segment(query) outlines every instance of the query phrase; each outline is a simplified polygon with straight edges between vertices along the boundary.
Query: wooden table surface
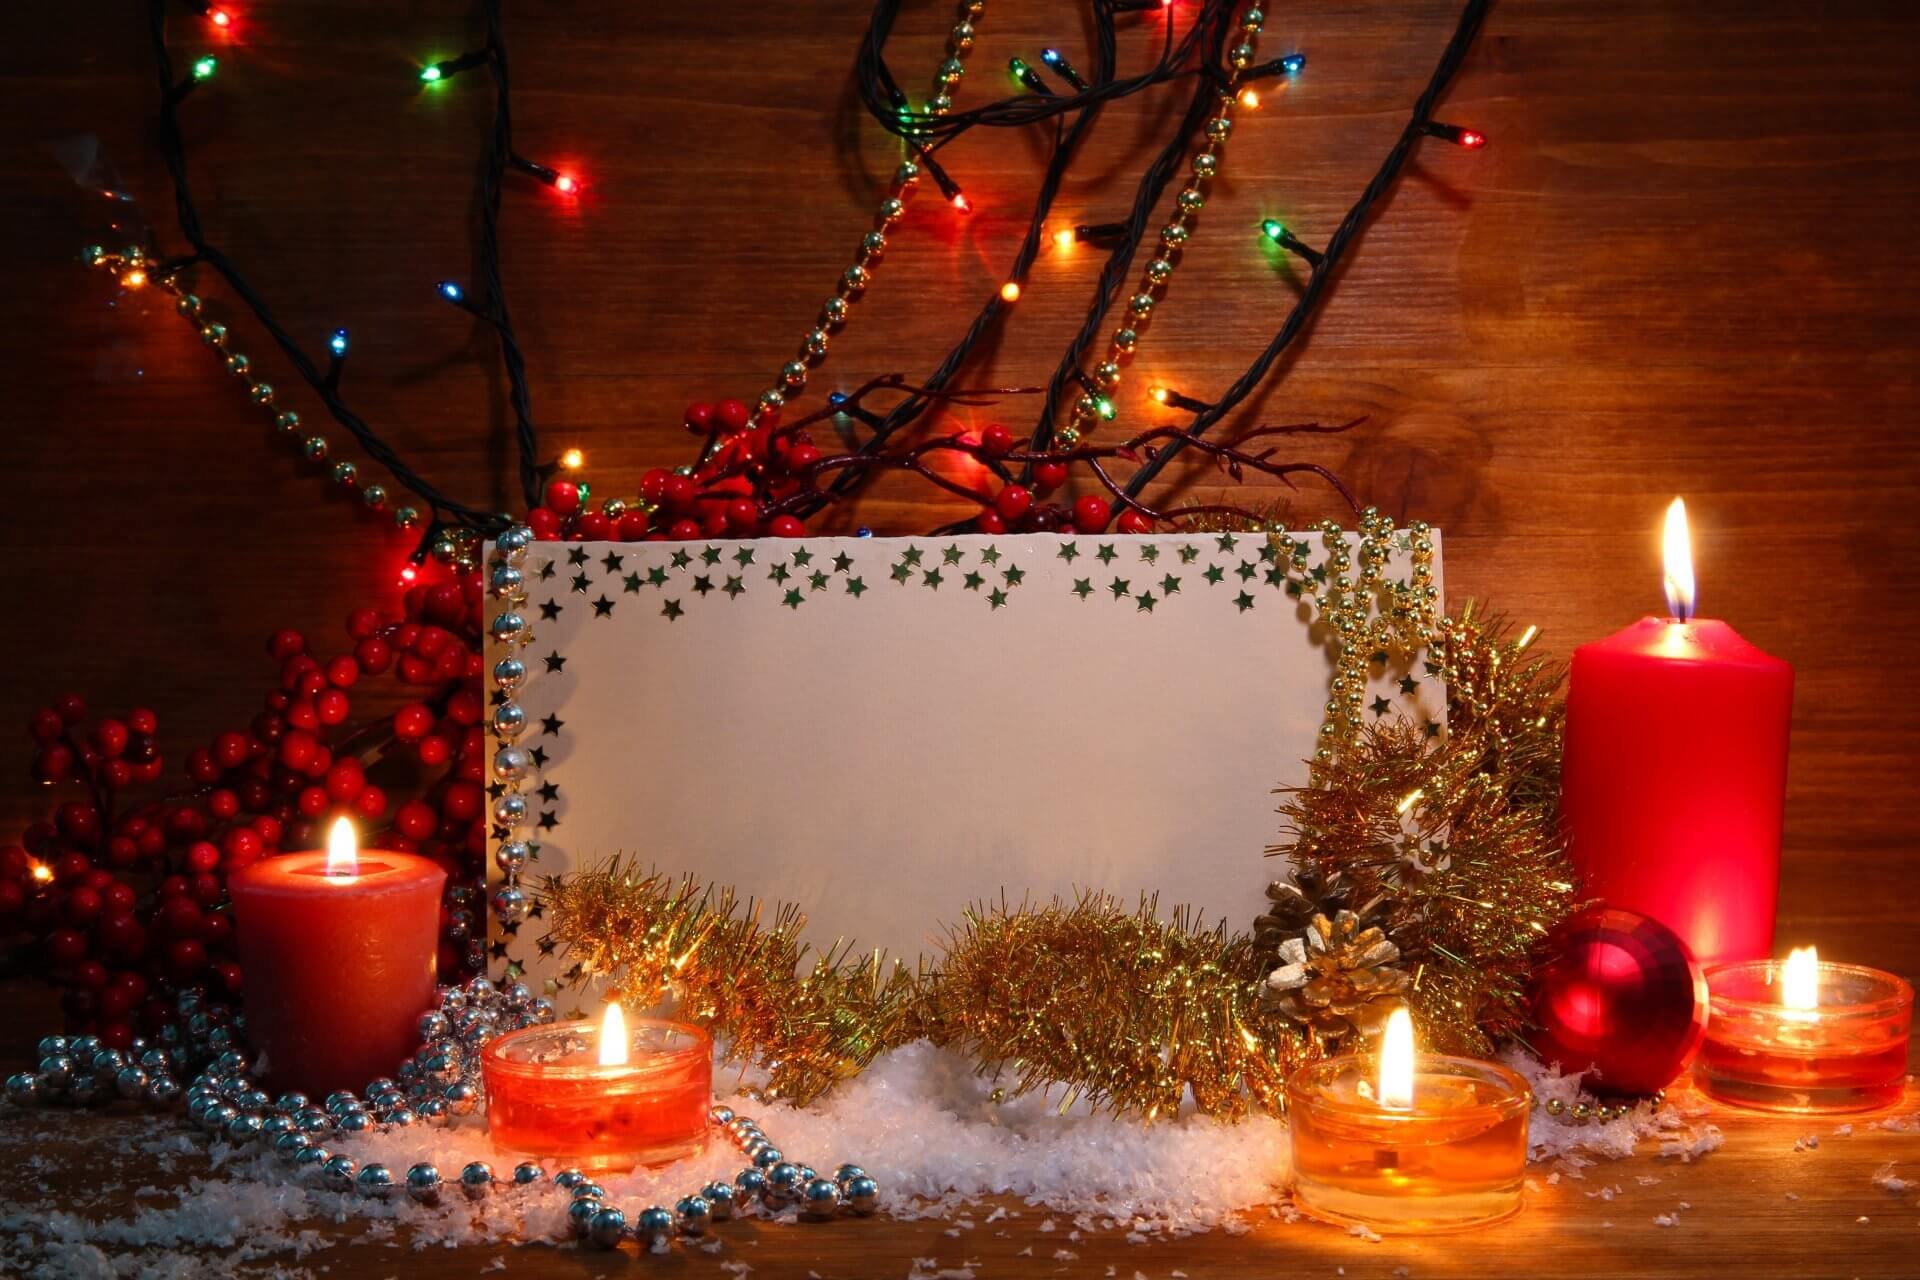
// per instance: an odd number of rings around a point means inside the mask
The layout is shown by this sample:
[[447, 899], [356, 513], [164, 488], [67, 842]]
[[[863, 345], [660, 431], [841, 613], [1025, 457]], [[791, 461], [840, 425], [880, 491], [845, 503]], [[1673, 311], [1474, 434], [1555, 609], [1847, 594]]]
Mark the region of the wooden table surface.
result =
[[[409, 1249], [361, 1240], [361, 1225], [306, 1221], [295, 1228], [318, 1227], [325, 1245], [300, 1259], [265, 1258], [241, 1268], [244, 1275], [278, 1263], [308, 1268], [333, 1280], [373, 1280], [492, 1274], [499, 1258], [507, 1275], [631, 1276], [643, 1265], [669, 1275], [720, 1277], [744, 1261], [754, 1277], [904, 1277], [966, 1266], [978, 1280], [1000, 1277], [1319, 1277], [1498, 1280], [1553, 1276], [1695, 1277], [1704, 1275], [1901, 1280], [1916, 1275], [1920, 1191], [1889, 1192], [1873, 1179], [1891, 1161], [1895, 1175], [1920, 1183], [1920, 1086], [1911, 1082], [1903, 1105], [1877, 1117], [1771, 1118], [1716, 1108], [1705, 1119], [1725, 1132], [1722, 1148], [1688, 1163], [1647, 1154], [1594, 1164], [1574, 1176], [1558, 1161], [1535, 1165], [1523, 1214], [1497, 1226], [1442, 1237], [1363, 1240], [1330, 1225], [1282, 1219], [1284, 1196], [1243, 1214], [1250, 1229], [1130, 1245], [1121, 1231], [1092, 1231], [1070, 1241], [1068, 1220], [1010, 1199], [983, 1201], [966, 1230], [947, 1220], [847, 1220], [825, 1225], [736, 1221], [716, 1230], [726, 1245], [714, 1254], [679, 1249], [664, 1259], [639, 1255], [631, 1243], [616, 1253], [544, 1245]], [[146, 1158], [120, 1156], [119, 1138], [185, 1119], [159, 1120], [124, 1105], [105, 1113], [23, 1112], [0, 1105], [0, 1162], [11, 1170], [0, 1199], [1, 1238], [49, 1207], [97, 1219], [126, 1215], [134, 1205], [127, 1188], [174, 1186], [203, 1171], [192, 1157], [166, 1172]], [[0, 1067], [9, 1072], [25, 1062], [52, 1009], [44, 994], [16, 983], [0, 986], [0, 1000], [19, 1013], [0, 1034]], [[30, 1176], [21, 1176], [28, 1156], [40, 1157]], [[997, 1204], [1010, 1216], [984, 1223]]]

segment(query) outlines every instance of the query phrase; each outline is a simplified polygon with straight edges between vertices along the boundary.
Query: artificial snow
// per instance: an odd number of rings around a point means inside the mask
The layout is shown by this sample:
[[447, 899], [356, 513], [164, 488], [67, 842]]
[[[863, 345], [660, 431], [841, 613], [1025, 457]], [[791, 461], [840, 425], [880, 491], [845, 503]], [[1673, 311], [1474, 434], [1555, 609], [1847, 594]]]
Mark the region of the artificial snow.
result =
[[[495, 1152], [480, 1121], [327, 1137], [332, 1152], [387, 1165], [397, 1185], [416, 1161], [434, 1162], [445, 1184], [435, 1205], [416, 1204], [398, 1188], [385, 1200], [323, 1190], [265, 1149], [208, 1142], [176, 1117], [10, 1110], [0, 1124], [0, 1155], [20, 1171], [18, 1200], [0, 1202], [0, 1272], [44, 1280], [168, 1280], [193, 1276], [312, 1276], [310, 1256], [340, 1242], [334, 1225], [351, 1224], [356, 1245], [401, 1251], [567, 1241], [566, 1194], [547, 1181], [527, 1189], [498, 1185], [481, 1201], [468, 1201], [455, 1183], [464, 1164], [485, 1159], [504, 1180], [517, 1160]], [[1090, 1232], [1115, 1233], [1133, 1244], [1213, 1230], [1248, 1231], [1243, 1213], [1264, 1206], [1267, 1217], [1293, 1223], [1300, 1216], [1282, 1194], [1289, 1168], [1285, 1123], [1260, 1114], [1228, 1124], [1191, 1112], [1147, 1125], [1040, 1094], [994, 1102], [994, 1085], [962, 1059], [923, 1042], [890, 1052], [815, 1106], [801, 1109], [739, 1097], [720, 1099], [758, 1120], [790, 1159], [826, 1171], [855, 1162], [880, 1182], [882, 1212], [899, 1219], [942, 1218], [953, 1237], [977, 1227], [970, 1206], [987, 1197], [1015, 1198], [1046, 1213], [1036, 1227], [1076, 1245]], [[1595, 1160], [1630, 1154], [1642, 1139], [1683, 1160], [1718, 1146], [1718, 1132], [1670, 1102], [1603, 1124], [1570, 1124], [1535, 1111], [1530, 1154], [1577, 1175]], [[633, 1215], [648, 1205], [670, 1205], [713, 1179], [730, 1181], [746, 1161], [730, 1143], [718, 1139], [697, 1155], [665, 1168], [598, 1175], [609, 1201]], [[49, 1177], [63, 1172], [47, 1153], [61, 1151], [103, 1170], [125, 1161], [142, 1170], [134, 1185], [89, 1181], [90, 1195], [55, 1204]], [[1514, 1058], [1542, 1100], [1560, 1097], [1569, 1113], [1583, 1099], [1578, 1078]], [[976, 1267], [920, 1259], [913, 1275], [964, 1280]], [[722, 1256], [757, 1242], [722, 1229], [699, 1247]], [[172, 1187], [141, 1185], [157, 1171], [184, 1178]], [[728, 1256], [719, 1265], [741, 1277], [750, 1266]], [[1000, 1204], [985, 1222], [1020, 1215]], [[790, 1208], [754, 1215], [792, 1222]], [[1053, 1259], [1070, 1262], [1077, 1250], [1060, 1247]], [[497, 1252], [479, 1270], [505, 1266]], [[1906, 1187], [1888, 1168], [1885, 1186]]]

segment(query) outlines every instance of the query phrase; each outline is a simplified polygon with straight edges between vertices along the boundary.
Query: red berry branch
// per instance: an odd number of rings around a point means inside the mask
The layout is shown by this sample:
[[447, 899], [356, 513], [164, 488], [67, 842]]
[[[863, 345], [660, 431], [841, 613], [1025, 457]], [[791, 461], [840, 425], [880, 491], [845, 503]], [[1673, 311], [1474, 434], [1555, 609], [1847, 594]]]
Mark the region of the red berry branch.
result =
[[[121, 1049], [137, 1034], [150, 1034], [173, 1013], [170, 991], [203, 983], [237, 996], [240, 983], [225, 881], [232, 870], [283, 851], [317, 847], [323, 824], [341, 813], [354, 819], [365, 844], [432, 857], [448, 869], [451, 885], [443, 910], [442, 973], [476, 972], [484, 965], [484, 924], [479, 911], [486, 831], [479, 577], [465, 574], [408, 591], [399, 618], [361, 609], [346, 620], [350, 649], [323, 659], [298, 631], [277, 631], [267, 643], [279, 672], [252, 721], [186, 753], [183, 789], [132, 800], [128, 790], [158, 783], [164, 769], [155, 714], [142, 708], [87, 724], [87, 706], [73, 693], [31, 714], [28, 729], [37, 746], [32, 775], [47, 787], [77, 786], [81, 793], [26, 829], [17, 845], [0, 846], [0, 944], [16, 965], [45, 973], [66, 988], [62, 1003], [70, 1026]], [[397, 710], [352, 723], [353, 704], [374, 678], [388, 675], [413, 696]]]
[[[850, 452], [823, 456], [808, 428], [840, 415], [871, 424], [879, 419], [863, 402], [874, 393], [890, 391], [977, 407], [1008, 395], [1036, 394], [1038, 387], [932, 391], [891, 375], [876, 378], [821, 410], [782, 426], [770, 420], [750, 428], [748, 407], [737, 399], [689, 406], [685, 416], [687, 430], [704, 438], [700, 463], [673, 471], [657, 468], [645, 473], [638, 497], [607, 499], [597, 511], [588, 506], [589, 487], [563, 477], [547, 483], [544, 504], [530, 512], [529, 524], [539, 540], [649, 540], [802, 535], [802, 517], [847, 493], [846, 478], [898, 470], [981, 507], [969, 523], [980, 532], [1102, 531], [1116, 520], [1120, 532], [1145, 533], [1158, 524], [1203, 517], [1224, 518], [1257, 527], [1264, 517], [1236, 504], [1212, 504], [1156, 509], [1130, 493], [1109, 469], [1116, 460], [1152, 468], [1173, 451], [1194, 450], [1236, 483], [1255, 471], [1292, 486], [1296, 475], [1312, 475], [1327, 483], [1356, 514], [1361, 505], [1336, 474], [1318, 463], [1276, 460], [1272, 438], [1347, 432], [1361, 419], [1335, 425], [1308, 423], [1257, 426], [1222, 442], [1181, 427], [1156, 427], [1114, 444], [1085, 445], [1042, 452], [1015, 450], [1013, 432], [996, 422], [974, 433], [954, 433], [892, 448], [876, 436]], [[969, 458], [999, 479], [990, 493], [943, 473], [931, 463], [945, 454]], [[1046, 501], [1083, 468], [1110, 497], [1084, 493], [1070, 504]], [[1013, 470], [1031, 473], [1030, 485], [1016, 482]]]

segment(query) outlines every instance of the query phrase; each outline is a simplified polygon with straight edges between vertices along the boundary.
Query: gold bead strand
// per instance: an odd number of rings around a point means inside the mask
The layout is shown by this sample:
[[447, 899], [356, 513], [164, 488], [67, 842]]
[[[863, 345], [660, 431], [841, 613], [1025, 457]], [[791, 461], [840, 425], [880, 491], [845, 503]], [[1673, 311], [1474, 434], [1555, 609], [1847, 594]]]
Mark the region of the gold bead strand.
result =
[[[1092, 374], [1093, 389], [1085, 391], [1074, 403], [1067, 425], [1055, 434], [1061, 448], [1074, 448], [1098, 420], [1111, 421], [1116, 415], [1112, 399], [1125, 364], [1130, 361], [1144, 328], [1179, 264], [1181, 251], [1191, 234], [1191, 220], [1205, 204], [1208, 183], [1218, 174], [1236, 103], [1235, 86], [1230, 86], [1205, 124], [1206, 144], [1191, 158], [1189, 180], [1176, 197], [1176, 208], [1160, 233], [1156, 251], [1145, 267], [1137, 290], [1125, 301], [1126, 319], [1113, 334], [1105, 357]], [[1258, 6], [1249, 6], [1240, 14], [1240, 41], [1229, 51], [1229, 62], [1236, 73], [1243, 72], [1254, 61], [1256, 40], [1264, 25], [1264, 13]]]
[[[788, 397], [799, 394], [806, 386], [810, 371], [824, 362], [833, 336], [847, 322], [853, 305], [863, 296], [887, 247], [887, 234], [905, 213], [907, 202], [919, 182], [922, 167], [910, 159], [902, 161], [894, 173], [889, 193], [881, 202], [875, 216], [875, 226], [863, 236], [852, 264], [842, 273], [833, 296], [822, 306], [814, 327], [803, 336], [797, 356], [780, 367], [776, 385], [761, 393], [752, 410], [754, 426], [783, 407]], [[985, 0], [962, 0], [947, 39], [947, 55], [936, 71], [926, 113], [943, 117], [953, 109], [953, 90], [964, 75], [966, 57], [976, 38], [976, 25], [986, 8]]]
[[[219, 356], [223, 369], [246, 384], [249, 401], [271, 415], [274, 435], [297, 446], [306, 460], [322, 467], [319, 474], [334, 484], [358, 494], [363, 504], [373, 511], [385, 510], [389, 498], [385, 486], [361, 480], [357, 464], [348, 460], [327, 461], [332, 447], [324, 435], [304, 433], [300, 416], [295, 410], [279, 407], [274, 387], [256, 377], [249, 356], [232, 349], [227, 325], [204, 317], [202, 299], [183, 289], [173, 273], [155, 274], [143, 249], [135, 245], [114, 253], [97, 246], [89, 246], [81, 255], [85, 264], [112, 274], [124, 288], [155, 287], [173, 298], [174, 312], [191, 325], [204, 345]], [[421, 524], [420, 512], [409, 505], [392, 512], [397, 527], [412, 530]]]

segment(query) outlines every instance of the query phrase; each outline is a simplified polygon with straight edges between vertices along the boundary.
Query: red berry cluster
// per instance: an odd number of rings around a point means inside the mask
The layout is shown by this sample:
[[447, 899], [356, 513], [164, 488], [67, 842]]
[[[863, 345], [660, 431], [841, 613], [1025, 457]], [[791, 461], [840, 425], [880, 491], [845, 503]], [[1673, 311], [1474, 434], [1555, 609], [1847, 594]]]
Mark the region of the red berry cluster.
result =
[[769, 507], [801, 493], [808, 484], [807, 470], [822, 457], [806, 430], [780, 430], [772, 414], [749, 430], [750, 412], [745, 402], [730, 398], [714, 404], [696, 403], [686, 408], [685, 426], [709, 442], [702, 463], [684, 473], [656, 467], [643, 475], [638, 501], [619, 502], [595, 511], [586, 507], [584, 487], [564, 478], [548, 482], [542, 503], [529, 513], [527, 522], [538, 540], [630, 541], [760, 536], [799, 537], [805, 531], [800, 519], [788, 514], [770, 514]]
[[[1087, 535], [1104, 531], [1112, 518], [1112, 506], [1105, 498], [1091, 494], [1080, 496], [1069, 507], [1062, 503], [1045, 501], [1066, 483], [1070, 471], [1064, 461], [1047, 461], [1034, 464], [1031, 487], [1010, 481], [995, 493], [991, 505], [976, 518], [975, 525], [983, 533], [1076, 531]], [[1012, 431], [1002, 423], [991, 423], [980, 431], [978, 451], [982, 457], [997, 460], [1013, 452], [1016, 442]], [[1130, 507], [1121, 513], [1116, 527], [1123, 533], [1144, 533], [1151, 530], [1151, 520]]]
[[[478, 884], [484, 879], [485, 813], [480, 587], [477, 575], [412, 588], [399, 618], [361, 609], [346, 621], [351, 650], [322, 659], [298, 631], [277, 631], [267, 642], [280, 674], [251, 723], [186, 754], [186, 792], [122, 804], [127, 787], [159, 781], [162, 767], [154, 712], [141, 709], [86, 725], [86, 705], [72, 693], [33, 713], [27, 727], [37, 746], [32, 773], [42, 784], [84, 783], [87, 798], [67, 800], [0, 852], [0, 940], [39, 949], [47, 973], [66, 988], [62, 1003], [71, 1026], [118, 1048], [172, 1016], [171, 990], [197, 983], [237, 996], [241, 987], [225, 880], [231, 871], [282, 851], [319, 847], [322, 823], [341, 813], [355, 819], [365, 845], [421, 854], [447, 867], [451, 886], [442, 919], [441, 971], [450, 975], [483, 967]], [[418, 699], [358, 726], [351, 722], [352, 701], [364, 678], [390, 674]], [[393, 804], [396, 788], [418, 796]]]

